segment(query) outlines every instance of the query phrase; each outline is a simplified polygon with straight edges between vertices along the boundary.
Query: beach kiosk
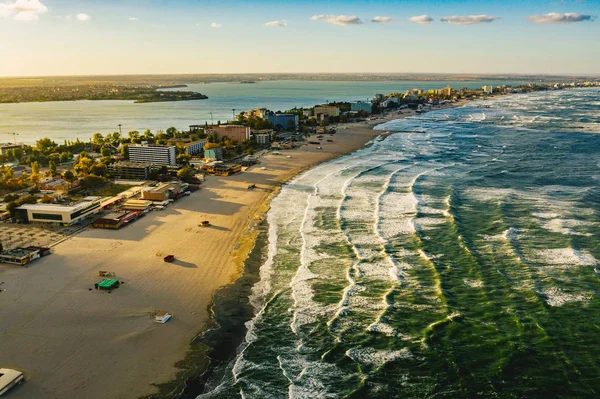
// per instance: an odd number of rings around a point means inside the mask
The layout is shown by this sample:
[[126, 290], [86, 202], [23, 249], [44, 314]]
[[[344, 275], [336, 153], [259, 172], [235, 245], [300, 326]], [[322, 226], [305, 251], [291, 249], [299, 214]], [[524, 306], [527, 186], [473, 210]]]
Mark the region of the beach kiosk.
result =
[[167, 321], [171, 319], [172, 315], [166, 311], [156, 311], [153, 316], [154, 316], [154, 321], [157, 323], [165, 324]]
[[24, 381], [23, 373], [17, 370], [0, 368], [0, 396], [2, 396], [8, 392], [12, 388], [20, 384]]

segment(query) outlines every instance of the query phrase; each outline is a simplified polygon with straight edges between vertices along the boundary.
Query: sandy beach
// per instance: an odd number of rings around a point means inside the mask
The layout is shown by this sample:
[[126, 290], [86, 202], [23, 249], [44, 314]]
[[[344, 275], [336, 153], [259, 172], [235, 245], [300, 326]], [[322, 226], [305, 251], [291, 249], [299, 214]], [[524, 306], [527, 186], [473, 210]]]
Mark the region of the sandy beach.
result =
[[[383, 123], [383, 118], [366, 124], [347, 125], [333, 137], [334, 143], [324, 142], [321, 151], [312, 145], [274, 155], [270, 153], [261, 158], [261, 164], [231, 177], [208, 177], [200, 190], [182, 199], [164, 211], [152, 212], [132, 225], [117, 231], [89, 229], [57, 245], [50, 256], [34, 262], [27, 269], [0, 263], [0, 281], [4, 282], [0, 296], [0, 366], [25, 371], [27, 382], [11, 394], [11, 398], [130, 398], [154, 394], [158, 389], [153, 385], [172, 381], [178, 370], [174, 365], [186, 356], [191, 341], [209, 322], [208, 306], [216, 289], [231, 282], [241, 273], [243, 262], [253, 245], [252, 221], [260, 219], [268, 208], [268, 201], [284, 181], [308, 167], [360, 148], [382, 132], [372, 130], [374, 124]], [[110, 293], [93, 290], [100, 270], [115, 272], [124, 285]], [[154, 323], [150, 315], [154, 310], [167, 310], [175, 316], [166, 325]], [[164, 263], [160, 254], [175, 254], [176, 263]], [[414, 114], [405, 110], [402, 115], [390, 114], [385, 119], [396, 119]], [[201, 220], [210, 220], [212, 227], [202, 228], [197, 225]], [[247, 190], [248, 184], [256, 184], [257, 189]]]

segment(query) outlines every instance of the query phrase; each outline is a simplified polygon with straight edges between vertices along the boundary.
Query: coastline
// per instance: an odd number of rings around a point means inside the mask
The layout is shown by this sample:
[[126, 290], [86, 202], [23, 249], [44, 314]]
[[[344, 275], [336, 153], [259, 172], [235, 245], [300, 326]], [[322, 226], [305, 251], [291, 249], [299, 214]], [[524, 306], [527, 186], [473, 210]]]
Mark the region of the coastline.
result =
[[[208, 347], [190, 351], [190, 339], [214, 326], [210, 313], [215, 292], [236, 282], [243, 273], [245, 263], [255, 246], [259, 225], [282, 184], [306, 169], [362, 148], [365, 144], [386, 132], [373, 130], [374, 125], [416, 114], [406, 111], [400, 115], [393, 113], [368, 123], [348, 124], [333, 137], [334, 143], [323, 144], [322, 151], [308, 145], [295, 150], [281, 151], [281, 155], [268, 154], [261, 158], [262, 163], [234, 176], [209, 178], [200, 191], [180, 201], [163, 213], [153, 213], [133, 225], [118, 231], [88, 230], [59, 244], [52, 255], [38, 261], [29, 268], [23, 269], [0, 265], [0, 274], [5, 284], [0, 308], [6, 321], [0, 325], [0, 350], [3, 354], [3, 365], [24, 370], [28, 383], [13, 394], [14, 398], [37, 397], [159, 397], [180, 391], [183, 381], [202, 372], [207, 365]], [[87, 290], [97, 279], [97, 270], [113, 270], [125, 285], [110, 295]], [[173, 320], [164, 325], [153, 323], [148, 314], [157, 309], [173, 312]], [[161, 251], [174, 253], [179, 261], [168, 267], [155, 255]], [[199, 219], [209, 219], [214, 226], [210, 229], [196, 228]], [[256, 190], [247, 190], [247, 184], [256, 184]], [[445, 108], [460, 106], [465, 103], [455, 103]]]
[[[210, 387], [215, 388], [226, 371], [228, 363], [235, 359], [239, 347], [246, 338], [246, 323], [254, 317], [254, 307], [248, 302], [251, 289], [256, 282], [260, 281], [259, 270], [267, 255], [268, 237], [268, 226], [266, 220], [266, 215], [270, 208], [270, 203], [279, 193], [284, 184], [306, 171], [318, 165], [352, 153], [364, 147], [377, 138], [385, 138], [396, 132], [384, 130], [375, 130], [376, 126], [392, 121], [418, 115], [415, 111], [405, 110], [401, 115], [395, 111], [366, 124], [345, 124], [351, 129], [372, 132], [362, 144], [309, 164], [292, 171], [281, 180], [276, 188], [260, 206], [256, 213], [255, 223], [250, 224], [238, 244], [242, 248], [248, 248], [238, 258], [239, 274], [227, 285], [217, 288], [213, 293], [211, 302], [207, 308], [210, 314], [210, 321], [190, 343], [190, 347], [185, 359], [181, 361], [182, 369], [175, 379], [160, 385], [158, 393], [142, 397], [149, 399], [166, 398], [175, 396], [181, 399], [187, 398], [192, 399], [206, 392]], [[458, 102], [437, 107], [428, 112], [464, 106], [473, 100], [462, 100]], [[235, 302], [238, 307], [246, 307], [246, 314], [240, 316], [239, 308], [234, 311], [223, 303], [228, 301]], [[295, 151], [281, 151], [283, 156]], [[220, 308], [225, 314], [219, 315], [216, 307]], [[231, 322], [231, 317], [238, 318], [237, 322]], [[226, 325], [220, 325], [220, 320], [224, 321]]]

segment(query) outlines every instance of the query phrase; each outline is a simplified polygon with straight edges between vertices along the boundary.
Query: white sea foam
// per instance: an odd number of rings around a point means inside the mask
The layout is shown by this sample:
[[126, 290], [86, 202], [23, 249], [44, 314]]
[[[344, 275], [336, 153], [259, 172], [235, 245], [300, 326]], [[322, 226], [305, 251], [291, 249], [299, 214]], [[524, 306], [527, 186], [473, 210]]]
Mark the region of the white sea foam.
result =
[[551, 306], [555, 307], [559, 307], [569, 303], [580, 302], [587, 302], [592, 299], [592, 294], [575, 294], [567, 293], [557, 287], [551, 287], [543, 290], [543, 294], [546, 298], [546, 302]]
[[588, 251], [579, 251], [572, 248], [556, 248], [554, 249], [548, 249], [535, 251], [535, 258], [538, 263], [550, 265], [579, 266], [595, 266], [598, 262]]
[[480, 280], [465, 279], [463, 280], [465, 284], [466, 285], [472, 288], [478, 288], [482, 287], [484, 283]]
[[394, 361], [402, 359], [412, 359], [413, 355], [407, 347], [400, 350], [390, 351], [378, 350], [371, 348], [362, 348], [360, 349], [351, 349], [346, 352], [346, 356], [347, 356], [357, 362], [366, 365], [380, 367], [391, 361]]

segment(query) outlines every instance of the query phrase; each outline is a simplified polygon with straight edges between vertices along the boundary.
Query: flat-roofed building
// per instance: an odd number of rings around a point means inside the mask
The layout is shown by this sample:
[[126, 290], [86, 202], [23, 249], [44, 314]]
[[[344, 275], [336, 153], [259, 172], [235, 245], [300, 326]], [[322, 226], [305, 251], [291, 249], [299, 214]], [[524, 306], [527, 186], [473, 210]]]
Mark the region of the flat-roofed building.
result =
[[143, 189], [141, 197], [143, 200], [156, 201], [163, 201], [174, 198], [181, 192], [181, 184], [177, 182], [169, 182], [160, 184], [154, 187], [148, 187]]
[[205, 159], [222, 160], [223, 158], [223, 152], [221, 148], [211, 148], [204, 151], [204, 155]]
[[324, 115], [332, 117], [336, 117], [340, 115], [340, 110], [338, 107], [332, 106], [315, 106], [313, 110], [315, 118], [316, 117], [320, 115]]
[[39, 187], [41, 190], [45, 190], [60, 191], [65, 192], [69, 190], [71, 186], [69, 183], [62, 179], [58, 178], [49, 177], [44, 179], [40, 182]]
[[15, 219], [30, 223], [34, 222], [43, 223], [52, 223], [66, 225], [71, 225], [76, 223], [88, 216], [92, 215], [102, 210], [100, 197], [87, 197], [82, 201], [71, 205], [49, 204], [29, 204], [23, 205], [15, 209]]
[[209, 127], [208, 132], [210, 134], [216, 134], [219, 141], [226, 137], [227, 138], [236, 141], [241, 144], [244, 139], [250, 140], [250, 127], [237, 125], [220, 125], [218, 126], [213, 126]]
[[5, 155], [11, 150], [18, 149], [22, 148], [22, 145], [18, 144], [4, 143], [5, 144], [0, 144], [0, 154]]
[[284, 129], [288, 130], [297, 129], [299, 126], [299, 119], [298, 115], [294, 114], [281, 114], [271, 113], [267, 115], [267, 119], [273, 128], [279, 127], [280, 129]]
[[143, 144], [134, 144], [128, 146], [129, 157], [129, 161], [134, 162], [139, 162], [156, 164], [161, 165], [176, 165], [176, 147], [174, 146]]
[[118, 162], [108, 165], [108, 171], [110, 175], [114, 178], [120, 179], [135, 180], [148, 180], [153, 169], [154, 164], [138, 162], [121, 161], [123, 162]]
[[261, 145], [269, 145], [271, 141], [271, 135], [267, 133], [259, 133], [254, 135], [256, 142]]
[[184, 144], [185, 149], [185, 153], [188, 155], [195, 155], [200, 153], [203, 151], [204, 147], [208, 142], [207, 140], [199, 140], [201, 141], [196, 141]]
[[359, 112], [361, 111], [365, 112], [369, 114], [372, 112], [372, 106], [370, 102], [358, 101], [351, 103], [351, 111], [354, 112]]

